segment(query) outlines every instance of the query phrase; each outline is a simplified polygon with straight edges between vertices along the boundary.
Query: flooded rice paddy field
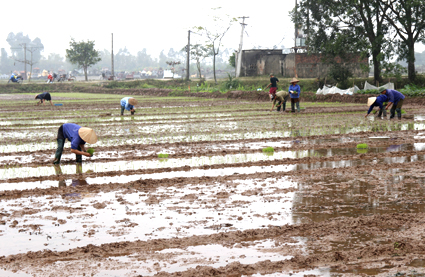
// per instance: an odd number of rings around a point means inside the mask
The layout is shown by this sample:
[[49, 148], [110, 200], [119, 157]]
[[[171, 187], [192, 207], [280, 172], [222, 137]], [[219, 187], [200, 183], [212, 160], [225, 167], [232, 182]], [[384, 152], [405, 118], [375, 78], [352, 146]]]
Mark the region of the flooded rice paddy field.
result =
[[[237, 100], [172, 97], [137, 97], [139, 101], [135, 116], [120, 116], [119, 100], [125, 96], [102, 94], [52, 93], [53, 100], [64, 105], [36, 107], [30, 94], [1, 95], [0, 148], [0, 276], [425, 276], [425, 107], [404, 105], [409, 118], [392, 121], [371, 117], [365, 119], [366, 105], [331, 103], [300, 103], [304, 108], [300, 114], [270, 112], [270, 103]], [[92, 158], [83, 157], [83, 164], [77, 164], [67, 142], [61, 165], [53, 165], [57, 128], [67, 121], [91, 128], [100, 136]], [[368, 149], [356, 149], [359, 143], [368, 143]], [[274, 153], [263, 153], [265, 147], [274, 147]], [[370, 137], [386, 137], [379, 141]]]

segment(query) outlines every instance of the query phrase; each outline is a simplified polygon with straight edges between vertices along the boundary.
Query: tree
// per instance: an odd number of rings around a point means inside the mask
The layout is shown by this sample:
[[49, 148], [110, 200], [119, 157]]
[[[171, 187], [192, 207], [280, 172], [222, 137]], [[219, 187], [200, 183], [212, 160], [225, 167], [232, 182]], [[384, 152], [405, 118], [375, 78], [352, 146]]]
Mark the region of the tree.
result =
[[374, 70], [374, 78], [376, 82], [381, 81], [381, 62], [388, 57], [383, 53], [392, 53], [391, 45], [386, 36], [390, 31], [384, 16], [388, 11], [388, 7], [381, 7], [379, 1], [359, 0], [336, 1], [330, 0], [319, 0], [317, 1], [305, 0], [300, 2], [299, 11], [295, 10], [292, 13], [293, 21], [304, 27], [307, 35], [307, 43], [310, 52], [319, 52], [329, 57], [344, 56], [349, 53], [362, 53], [361, 57], [371, 56]]
[[78, 65], [78, 67], [83, 68], [85, 76], [85, 80], [88, 81], [87, 74], [87, 68], [95, 64], [101, 60], [99, 51], [94, 49], [94, 41], [87, 40], [87, 42], [82, 41], [77, 43], [74, 39], [71, 39], [70, 44], [70, 49], [66, 49], [66, 58], [73, 64]]
[[2, 74], [8, 73], [10, 72], [12, 68], [13, 62], [12, 60], [8, 58], [8, 55], [5, 49], [3, 48], [1, 48], [0, 66], [0, 73], [4, 73]]
[[199, 44], [196, 44], [191, 46], [190, 55], [191, 59], [196, 61], [197, 71], [198, 69], [199, 78], [202, 79], [201, 68], [201, 63], [203, 59], [212, 55], [211, 51], [206, 47]]
[[[198, 32], [202, 32], [207, 38], [207, 42], [206, 46], [211, 49], [212, 54], [213, 58], [213, 70], [214, 80], [217, 84], [216, 73], [216, 57], [219, 53], [222, 39], [230, 28], [234, 22], [238, 20], [235, 18], [229, 18], [227, 15], [225, 19], [218, 16], [214, 15], [212, 17], [213, 25], [210, 27], [206, 27], [198, 26], [193, 28]], [[218, 10], [221, 8], [213, 8], [213, 12]]]
[[380, 0], [382, 9], [387, 9], [390, 11], [384, 15], [385, 18], [394, 29], [397, 34], [398, 38], [396, 42], [397, 50], [397, 54], [399, 54], [399, 60], [406, 59], [408, 66], [408, 75], [409, 81], [413, 82], [416, 76], [415, 65], [415, 56], [414, 47], [415, 43], [424, 42], [425, 40], [425, 12], [424, 14], [425, 6], [425, 2], [422, 0]]
[[236, 66], [236, 58], [235, 51], [229, 58], [229, 64], [233, 67], [235, 68]]

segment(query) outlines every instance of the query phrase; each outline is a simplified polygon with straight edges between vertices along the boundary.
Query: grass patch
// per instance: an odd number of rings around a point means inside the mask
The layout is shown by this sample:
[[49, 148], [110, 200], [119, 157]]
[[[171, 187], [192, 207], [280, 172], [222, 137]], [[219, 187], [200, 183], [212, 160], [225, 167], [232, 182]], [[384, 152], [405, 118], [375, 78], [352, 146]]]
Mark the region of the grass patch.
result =
[[263, 148], [262, 151], [264, 153], [273, 153], [274, 152], [274, 148], [272, 147], [265, 147], [267, 148]]
[[365, 143], [361, 143], [363, 144], [358, 144], [357, 147], [357, 149], [367, 149], [368, 147], [369, 146]]

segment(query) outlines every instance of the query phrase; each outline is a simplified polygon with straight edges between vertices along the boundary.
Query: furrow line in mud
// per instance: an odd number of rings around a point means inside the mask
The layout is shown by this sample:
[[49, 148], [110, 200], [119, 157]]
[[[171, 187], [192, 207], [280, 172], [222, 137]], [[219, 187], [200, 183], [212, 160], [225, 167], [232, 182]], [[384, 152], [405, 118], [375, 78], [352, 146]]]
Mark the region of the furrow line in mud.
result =
[[[344, 249], [339, 251], [322, 249], [319, 253], [307, 255], [300, 254], [287, 261], [272, 262], [266, 261], [235, 268], [233, 263], [226, 266], [214, 269], [210, 267], [197, 267], [198, 275], [194, 275], [194, 269], [190, 269], [183, 273], [158, 273], [156, 276], [199, 276], [199, 270], [204, 271], [209, 276], [208, 271], [214, 271], [214, 276], [229, 273], [225, 268], [233, 268], [240, 274], [248, 274], [259, 273], [268, 268], [268, 272], [274, 272], [284, 269], [285, 263], [291, 263], [291, 268], [297, 268], [302, 269], [328, 265], [333, 266], [342, 265], [348, 263], [355, 263], [380, 258], [391, 258], [395, 254], [400, 257], [408, 255], [423, 255], [425, 251], [425, 244], [421, 238], [409, 238], [408, 232], [425, 226], [425, 213], [402, 214], [394, 213], [390, 214], [352, 217], [339, 217], [320, 222], [315, 222], [278, 226], [269, 226], [264, 228], [239, 231], [220, 232], [216, 234], [193, 236], [181, 238], [159, 239], [154, 239], [146, 241], [129, 241], [96, 245], [90, 245], [75, 248], [65, 251], [58, 251], [44, 250], [0, 257], [0, 263], [6, 268], [12, 268], [17, 267], [23, 269], [33, 265], [35, 259], [40, 264], [48, 265], [56, 262], [86, 259], [99, 262], [108, 257], [124, 256], [145, 251], [151, 253], [155, 251], [192, 246], [215, 244], [231, 247], [238, 243], [256, 240], [273, 239], [284, 243], [294, 237], [310, 237], [310, 248], [318, 247], [323, 243], [329, 243], [334, 240], [343, 240], [355, 233], [365, 236], [372, 235], [379, 236], [382, 243], [372, 241], [367, 245], [362, 244], [354, 245], [349, 249]], [[400, 247], [394, 247], [393, 229], [399, 229], [402, 225], [404, 230], [397, 239]], [[262, 263], [268, 263], [267, 267], [258, 268], [253, 271], [247, 271], [242, 267], [251, 268]]]
[[[178, 177], [157, 179], [141, 179], [124, 183], [92, 184], [84, 186], [68, 187], [57, 187], [26, 189], [0, 191], [0, 200], [6, 200], [33, 197], [47, 195], [59, 195], [76, 192], [82, 193], [85, 192], [95, 193], [122, 190], [122, 192], [147, 191], [155, 190], [159, 187], [178, 186], [184, 186], [188, 184], [209, 184], [213, 187], [216, 182], [230, 182], [241, 179], [255, 179], [278, 178], [286, 176], [298, 177], [303, 176], [320, 176], [324, 173], [331, 174], [343, 173], [349, 175], [364, 171], [368, 172], [372, 169], [376, 171], [387, 171], [390, 169], [401, 169], [405, 168], [407, 163], [381, 164], [375, 164], [373, 159], [369, 163], [348, 167], [320, 168], [309, 169], [307, 163], [305, 168], [301, 168], [294, 170], [283, 172], [278, 171], [268, 172], [258, 172], [247, 174], [235, 174], [223, 176], [182, 177]], [[40, 181], [91, 178], [113, 176], [117, 175], [126, 176], [134, 174], [140, 174], [140, 171], [116, 171], [118, 172], [96, 173], [90, 173], [56, 176], [24, 178], [19, 178], [7, 180], [9, 183], [26, 182], [36, 182]], [[425, 161], [408, 162], [409, 169], [421, 171], [425, 165]], [[183, 169], [154, 170], [145, 171], [144, 174], [178, 171]], [[189, 167], [184, 171], [190, 171]]]

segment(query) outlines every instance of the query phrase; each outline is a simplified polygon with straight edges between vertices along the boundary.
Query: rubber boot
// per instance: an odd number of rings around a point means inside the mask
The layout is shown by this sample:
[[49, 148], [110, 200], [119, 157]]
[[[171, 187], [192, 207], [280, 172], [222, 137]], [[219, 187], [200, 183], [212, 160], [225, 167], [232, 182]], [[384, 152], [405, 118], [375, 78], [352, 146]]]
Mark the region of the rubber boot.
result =
[[121, 115], [125, 114], [124, 113], [125, 107], [121, 106]]
[[401, 119], [401, 108], [396, 108], [395, 111], [397, 112], [397, 116], [400, 121]]
[[295, 113], [295, 103], [292, 103], [291, 101], [291, 113]]
[[300, 106], [299, 102], [294, 103], [296, 104], [297, 111], [299, 114], [300, 110]]
[[63, 150], [65, 141], [64, 139], [57, 139], [57, 149], [55, 154], [55, 158], [53, 163], [55, 164], [59, 164], [60, 162]]
[[[76, 162], [78, 163], [82, 163], [82, 155], [77, 155], [76, 153]], [[79, 149], [77, 150], [82, 151], [80, 147], [77, 148]]]
[[395, 116], [395, 109], [391, 109], [390, 112], [390, 119], [394, 118]]
[[281, 108], [280, 104], [281, 106], [281, 102], [279, 101], [278, 103], [277, 112], [279, 112]]

